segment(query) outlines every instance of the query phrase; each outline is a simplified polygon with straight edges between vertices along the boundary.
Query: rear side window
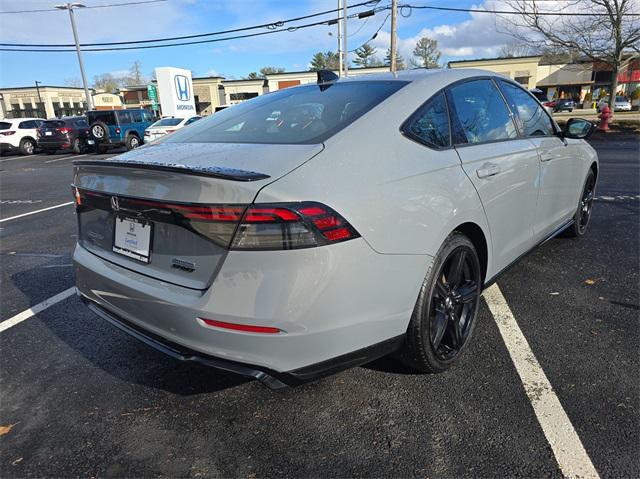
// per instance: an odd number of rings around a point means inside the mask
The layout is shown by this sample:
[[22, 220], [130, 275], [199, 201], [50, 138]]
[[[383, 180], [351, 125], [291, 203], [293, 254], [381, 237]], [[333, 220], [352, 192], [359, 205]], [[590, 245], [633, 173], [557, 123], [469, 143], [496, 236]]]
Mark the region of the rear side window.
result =
[[500, 83], [512, 111], [517, 113], [518, 121], [521, 129], [524, 136], [543, 136], [554, 135], [555, 131], [551, 120], [538, 103], [528, 93], [518, 86], [500, 79]]
[[181, 118], [164, 118], [151, 125], [154, 127], [161, 127], [176, 126], [182, 122], [184, 120]]
[[27, 121], [24, 121], [19, 123], [18, 128], [21, 129], [33, 129], [37, 128], [35, 121], [31, 120]]
[[118, 113], [118, 119], [120, 124], [127, 124], [132, 123], [132, 117], [131, 112], [125, 111], [121, 111], [119, 112]]
[[212, 142], [235, 143], [296, 144], [310, 144], [322, 142], [354, 121], [404, 86], [407, 82], [395, 81], [351, 81], [343, 83], [339, 82], [329, 86], [309, 85], [282, 90], [266, 95], [262, 95], [217, 113], [169, 136], [160, 141], [175, 142]]
[[518, 135], [506, 104], [497, 88], [490, 79], [480, 79], [466, 82], [453, 86], [450, 90], [449, 105], [455, 120], [458, 124], [462, 143], [471, 143], [471, 144], [504, 140], [516, 138]]
[[108, 125], [116, 125], [115, 112], [113, 111], [94, 111], [87, 114], [88, 120], [90, 123], [94, 123], [98, 121], [102, 122]]
[[142, 122], [142, 112], [140, 111], [133, 111], [132, 113], [133, 121], [136, 122]]
[[440, 92], [433, 97], [427, 104], [418, 111], [403, 130], [410, 137], [429, 146], [440, 148], [450, 146], [450, 135], [449, 118], [447, 110], [447, 106], [444, 93]]
[[73, 122], [74, 126], [80, 128], [86, 128], [89, 126], [87, 122], [83, 119], [78, 119]]
[[7, 130], [11, 128], [12, 126], [12, 124], [7, 122], [0, 122], [0, 130]]

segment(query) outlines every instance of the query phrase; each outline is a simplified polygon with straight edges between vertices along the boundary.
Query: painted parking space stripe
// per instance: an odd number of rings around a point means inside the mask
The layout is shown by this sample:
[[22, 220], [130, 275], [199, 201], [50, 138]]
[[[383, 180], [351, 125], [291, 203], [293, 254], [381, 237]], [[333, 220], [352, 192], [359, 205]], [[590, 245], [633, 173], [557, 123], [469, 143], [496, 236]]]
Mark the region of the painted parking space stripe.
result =
[[54, 159], [43, 162], [45, 163], [51, 163], [65, 160], [74, 158], [79, 158], [85, 156], [87, 156], [87, 154], [83, 154], [79, 155], [73, 155], [65, 157], [59, 158]]
[[26, 310], [0, 323], [0, 333], [24, 321], [75, 294], [76, 290], [75, 286], [74, 286], [57, 294]]
[[538, 361], [532, 351], [497, 284], [494, 284], [483, 293], [486, 302], [495, 320], [513, 363], [520, 377], [526, 393], [532, 405], [539, 423], [552, 449], [557, 462], [564, 476], [570, 478], [600, 478], [576, 432]]
[[0, 219], [0, 223], [1, 223], [16, 219], [46, 211], [66, 206], [70, 205], [74, 203], [73, 201], [72, 201], [61, 204], [49, 207], [18, 215], [14, 216], [8, 218]]

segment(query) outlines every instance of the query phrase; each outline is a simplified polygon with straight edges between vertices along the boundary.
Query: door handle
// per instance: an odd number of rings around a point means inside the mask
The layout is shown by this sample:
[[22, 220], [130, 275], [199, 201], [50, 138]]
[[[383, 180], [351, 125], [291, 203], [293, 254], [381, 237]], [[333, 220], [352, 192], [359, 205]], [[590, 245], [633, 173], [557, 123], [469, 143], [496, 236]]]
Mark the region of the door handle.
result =
[[477, 174], [479, 178], [485, 178], [494, 176], [500, 173], [500, 169], [498, 165], [491, 163], [484, 163], [481, 168], [477, 169]]
[[541, 157], [541, 161], [544, 162], [550, 161], [554, 159], [554, 156], [549, 155], [547, 156], [543, 156]]

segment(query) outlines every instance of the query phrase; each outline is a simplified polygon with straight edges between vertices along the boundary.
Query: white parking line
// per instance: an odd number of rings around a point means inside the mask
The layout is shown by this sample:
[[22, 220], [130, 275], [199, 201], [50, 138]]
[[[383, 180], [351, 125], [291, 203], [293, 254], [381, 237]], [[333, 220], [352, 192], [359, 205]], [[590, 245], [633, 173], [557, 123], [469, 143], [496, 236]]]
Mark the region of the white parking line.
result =
[[0, 333], [43, 311], [48, 308], [75, 294], [76, 290], [75, 286], [74, 286], [57, 294], [30, 308], [16, 315], [11, 318], [0, 323]]
[[75, 158], [73, 159], [85, 156], [87, 156], [87, 154], [83, 154], [79, 155], [74, 155], [55, 159], [46, 161], [43, 163], [51, 163], [68, 159]]
[[0, 218], [0, 223], [6, 222], [12, 220], [35, 214], [46, 211], [70, 205], [74, 203], [75, 202], [71, 201], [65, 203], [45, 208], [22, 214], [7, 218], [1, 219]]
[[552, 449], [559, 466], [564, 476], [568, 478], [600, 478], [566, 413], [516, 321], [498, 286], [494, 284], [484, 292], [484, 297], [498, 326], [499, 330], [524, 387], [526, 393], [532, 405], [539, 423]]

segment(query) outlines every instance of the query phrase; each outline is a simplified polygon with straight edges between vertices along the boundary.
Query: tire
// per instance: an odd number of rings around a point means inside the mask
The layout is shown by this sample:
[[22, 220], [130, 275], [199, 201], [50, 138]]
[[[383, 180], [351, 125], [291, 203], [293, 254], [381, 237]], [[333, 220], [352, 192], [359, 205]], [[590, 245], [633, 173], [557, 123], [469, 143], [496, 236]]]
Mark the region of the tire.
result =
[[[470, 341], [475, 326], [481, 288], [481, 271], [479, 257], [471, 241], [461, 233], [454, 232], [445, 241], [438, 252], [431, 267], [424, 280], [408, 327], [404, 343], [400, 352], [400, 359], [410, 367], [423, 372], [434, 373], [444, 372], [457, 363]], [[454, 266], [461, 265], [461, 269]]]
[[107, 125], [103, 122], [97, 121], [90, 126], [89, 131], [91, 138], [95, 140], [96, 144], [103, 141], [107, 140], [109, 137], [109, 129]]
[[34, 154], [36, 145], [35, 141], [29, 138], [23, 138], [20, 142], [19, 146], [19, 150], [22, 155], [30, 155]]
[[125, 142], [125, 146], [127, 151], [133, 150], [141, 145], [140, 139], [136, 135], [132, 134], [129, 134], [126, 139]]
[[582, 237], [586, 233], [592, 212], [593, 202], [595, 194], [595, 188], [596, 180], [594, 172], [590, 169], [586, 177], [582, 191], [575, 214], [574, 213], [573, 223], [566, 231], [566, 236], [576, 238]]
[[72, 149], [73, 153], [78, 154], [84, 153], [85, 147], [83, 143], [80, 139], [81, 138], [75, 138], [72, 143]]

